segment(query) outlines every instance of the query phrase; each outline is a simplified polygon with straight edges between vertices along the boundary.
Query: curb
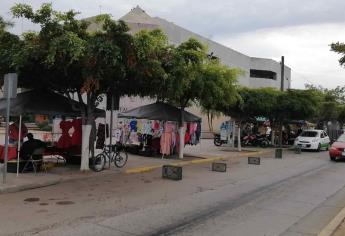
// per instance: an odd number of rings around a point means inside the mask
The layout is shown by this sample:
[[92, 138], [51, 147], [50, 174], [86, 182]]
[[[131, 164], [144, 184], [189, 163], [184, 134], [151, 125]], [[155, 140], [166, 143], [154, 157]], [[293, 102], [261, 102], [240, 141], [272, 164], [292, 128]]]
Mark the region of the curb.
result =
[[7, 193], [11, 193], [23, 191], [33, 189], [41, 188], [58, 184], [62, 181], [62, 178], [58, 178], [60, 179], [48, 181], [44, 183], [36, 184], [32, 184], [18, 185], [20, 186], [15, 185], [7, 187], [0, 187], [0, 194]]
[[324, 227], [318, 235], [319, 236], [331, 236], [341, 224], [345, 218], [345, 208], [343, 208], [328, 224]]
[[[149, 172], [160, 168], [164, 165], [183, 166], [185, 166], [191, 164], [195, 164], [210, 163], [210, 162], [222, 160], [223, 161], [231, 158], [233, 157], [210, 157], [203, 159], [199, 160], [183, 161], [171, 163], [162, 164], [158, 165], [144, 167], [132, 168], [125, 171], [123, 172], [126, 174], [135, 174]], [[251, 152], [241, 153], [234, 157], [240, 157], [247, 156], [253, 154], [253, 155], [257, 155], [265, 153], [269, 153], [266, 151], [253, 151], [255, 152]]]

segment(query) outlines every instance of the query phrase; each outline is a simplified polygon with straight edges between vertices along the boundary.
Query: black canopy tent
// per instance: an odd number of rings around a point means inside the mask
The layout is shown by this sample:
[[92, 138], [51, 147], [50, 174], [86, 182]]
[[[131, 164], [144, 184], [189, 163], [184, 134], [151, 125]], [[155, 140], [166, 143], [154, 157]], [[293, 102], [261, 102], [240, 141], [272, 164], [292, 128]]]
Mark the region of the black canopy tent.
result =
[[[74, 100], [70, 101], [67, 97], [47, 89], [40, 89], [38, 90], [32, 90], [18, 93], [16, 98], [11, 99], [10, 106], [10, 115], [15, 116], [19, 116], [20, 120], [19, 129], [21, 129], [21, 119], [23, 114], [58, 115], [72, 116], [75, 117], [82, 115], [79, 109], [74, 109], [73, 106], [78, 107], [79, 103]], [[0, 99], [0, 115], [6, 115], [7, 100], [3, 98], [4, 99]], [[95, 113], [96, 117], [105, 117], [105, 111], [96, 108]], [[18, 152], [17, 163], [17, 175], [18, 177], [19, 163], [19, 154]]]
[[[52, 115], [61, 114], [59, 115], [74, 116], [80, 116], [81, 114], [79, 110], [73, 109], [73, 105], [74, 106], [78, 107], [79, 103], [73, 100], [71, 101], [66, 97], [60, 94], [54, 92], [50, 90], [30, 90], [22, 93], [18, 93], [16, 99], [11, 99], [10, 114], [14, 116], [18, 116], [24, 114], [31, 114]], [[5, 116], [6, 112], [6, 99], [0, 99], [0, 114]], [[105, 117], [105, 112], [100, 109], [96, 109], [95, 113], [97, 117]]]
[[[181, 111], [180, 109], [168, 104], [160, 102], [156, 102], [156, 103], [151, 104], [132, 109], [126, 112], [120, 113], [119, 113], [118, 117], [121, 118], [132, 118], [143, 119], [154, 120], [175, 121], [179, 121], [181, 116]], [[185, 122], [201, 122], [201, 118], [189, 112], [185, 111], [184, 112], [184, 118]]]

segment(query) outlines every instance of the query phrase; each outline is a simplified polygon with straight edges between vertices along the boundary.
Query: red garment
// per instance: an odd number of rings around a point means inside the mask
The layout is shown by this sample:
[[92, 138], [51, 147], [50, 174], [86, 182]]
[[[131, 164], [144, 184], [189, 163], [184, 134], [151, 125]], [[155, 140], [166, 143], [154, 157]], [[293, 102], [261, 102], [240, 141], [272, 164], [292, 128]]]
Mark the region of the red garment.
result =
[[80, 146], [82, 143], [82, 119], [75, 119], [72, 121], [72, 125], [74, 129], [74, 131], [72, 135], [72, 141], [71, 141], [73, 146]]
[[71, 146], [72, 142], [72, 141], [71, 137], [68, 132], [72, 127], [72, 122], [68, 121], [61, 121], [60, 123], [60, 127], [62, 131], [62, 134], [58, 141], [57, 146], [59, 148], [69, 148]]
[[[12, 123], [9, 127], [9, 139], [14, 141], [18, 141], [19, 137], [19, 125], [16, 123]], [[28, 131], [27, 127], [22, 122], [21, 131], [21, 141], [27, 135]]]
[[184, 143], [185, 145], [189, 143], [191, 137], [188, 131], [187, 130], [185, 134]]
[[[8, 146], [8, 160], [16, 160], [17, 158], [17, 148], [12, 146]], [[0, 160], [4, 160], [5, 152], [5, 146], [1, 145], [0, 146]]]

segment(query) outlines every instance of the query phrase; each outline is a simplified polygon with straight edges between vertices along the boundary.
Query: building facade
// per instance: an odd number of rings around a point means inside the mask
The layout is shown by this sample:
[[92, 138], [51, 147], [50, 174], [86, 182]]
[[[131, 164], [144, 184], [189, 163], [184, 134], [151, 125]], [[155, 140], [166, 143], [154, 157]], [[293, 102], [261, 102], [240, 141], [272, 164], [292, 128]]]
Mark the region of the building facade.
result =
[[[246, 55], [192, 32], [162, 18], [149, 16], [144, 10], [137, 6], [128, 13], [119, 19], [125, 21], [133, 34], [144, 29], [148, 30], [161, 29], [167, 36], [170, 43], [178, 45], [192, 37], [207, 45], [210, 54], [219, 58], [222, 63], [232, 68], [239, 68], [245, 73], [240, 76], [238, 82], [240, 85], [252, 88], [269, 87], [280, 89], [281, 85], [281, 63], [267, 58], [257, 58]], [[123, 97], [120, 101], [120, 111], [124, 111], [136, 107], [153, 102], [152, 100], [139, 98], [127, 97]], [[187, 110], [197, 115], [202, 116], [203, 120], [203, 130], [205, 131], [209, 130], [207, 119], [205, 115], [203, 115], [198, 107], [192, 107]], [[291, 84], [291, 69], [287, 66], [284, 67], [284, 89], [290, 88]], [[216, 130], [220, 123], [226, 119], [225, 117], [221, 117], [214, 119], [214, 126]], [[90, 31], [96, 30], [100, 26], [93, 22], [89, 27]]]

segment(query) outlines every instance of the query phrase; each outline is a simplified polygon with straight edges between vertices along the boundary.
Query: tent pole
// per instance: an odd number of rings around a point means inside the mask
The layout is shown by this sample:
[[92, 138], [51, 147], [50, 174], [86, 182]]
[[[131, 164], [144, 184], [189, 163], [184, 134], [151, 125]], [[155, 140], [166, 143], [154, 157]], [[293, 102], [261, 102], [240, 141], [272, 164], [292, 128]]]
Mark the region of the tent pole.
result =
[[22, 120], [22, 115], [20, 115], [19, 120], [19, 127], [18, 140], [17, 155], [17, 178], [19, 174], [19, 160], [20, 154], [21, 140], [21, 136]]
[[8, 93], [7, 96], [6, 101], [7, 99], [6, 106], [6, 121], [5, 138], [5, 153], [4, 158], [3, 175], [3, 183], [6, 183], [7, 167], [8, 156], [8, 152], [9, 134], [9, 127], [10, 109], [10, 105], [11, 99], [10, 101], [10, 96]]
[[[110, 121], [110, 128], [109, 132], [110, 138], [109, 140], [110, 144], [110, 151], [112, 151], [112, 139], [113, 123], [113, 118], [114, 102], [114, 97], [112, 92], [111, 97], [111, 106]], [[109, 170], [110, 168], [110, 160], [109, 162]]]

